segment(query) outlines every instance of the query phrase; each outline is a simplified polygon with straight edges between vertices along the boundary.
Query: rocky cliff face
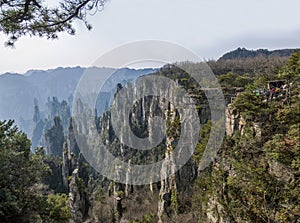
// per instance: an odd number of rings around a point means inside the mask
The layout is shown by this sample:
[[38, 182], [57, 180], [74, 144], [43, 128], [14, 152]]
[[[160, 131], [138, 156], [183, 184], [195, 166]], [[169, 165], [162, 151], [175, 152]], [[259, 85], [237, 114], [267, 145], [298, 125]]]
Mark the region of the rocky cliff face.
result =
[[[62, 176], [64, 184], [69, 190], [70, 207], [73, 220], [78, 223], [88, 219], [93, 222], [125, 222], [136, 219], [151, 218], [153, 222], [167, 222], [171, 219], [178, 223], [187, 219], [191, 222], [195, 221], [188, 211], [190, 207], [194, 189], [194, 183], [200, 171], [193, 159], [189, 159], [183, 167], [179, 168], [176, 160], [172, 154], [180, 138], [182, 125], [178, 111], [173, 104], [158, 97], [144, 97], [134, 103], [129, 114], [129, 119], [125, 117], [127, 113], [123, 112], [127, 104], [131, 104], [130, 95], [122, 94], [121, 102], [116, 108], [117, 116], [120, 120], [124, 120], [119, 127], [123, 131], [117, 136], [113, 127], [111, 111], [107, 112], [93, 122], [88, 120], [80, 125], [70, 125], [69, 140], [64, 149], [63, 157]], [[84, 162], [83, 157], [77, 153], [79, 147], [75, 141], [75, 134], [83, 130], [86, 137], [85, 142], [89, 142], [97, 148], [97, 140], [99, 136], [106, 147], [114, 156], [128, 163], [124, 172], [121, 166], [116, 166], [115, 171], [116, 179], [122, 180], [123, 183], [114, 182], [98, 175], [93, 171], [83, 170]], [[128, 125], [133, 133], [140, 137], [148, 137], [155, 140], [155, 129], [149, 128], [154, 116], [159, 116], [166, 120], [166, 136], [152, 151], [134, 149], [123, 143], [123, 140], [130, 143], [134, 142], [134, 138], [130, 136], [127, 129], [122, 125]], [[259, 123], [248, 122], [229, 105], [226, 111], [226, 134], [231, 136], [235, 133], [245, 134], [245, 129], [252, 129], [252, 134], [259, 138], [261, 134]], [[149, 164], [163, 159], [158, 174], [158, 180], [143, 186], [131, 185], [136, 173], [132, 171], [132, 165]], [[208, 207], [206, 211], [207, 221], [213, 223], [229, 223], [230, 219], [226, 213], [224, 207], [213, 194], [207, 200]], [[202, 125], [211, 118], [208, 103], [204, 100], [197, 103], [197, 111]], [[236, 174], [228, 164], [226, 171], [233, 178]], [[278, 166], [272, 164], [270, 171], [278, 172]], [[100, 161], [106, 165], [115, 165], [107, 162], [100, 157]], [[195, 137], [191, 131], [189, 137]], [[95, 128], [99, 135], [95, 135]], [[286, 180], [293, 180], [285, 176]], [[172, 98], [172, 92], [168, 92]], [[191, 123], [184, 123], [190, 126]]]
[[55, 156], [62, 156], [62, 152], [64, 140], [63, 126], [62, 128], [60, 117], [55, 117], [54, 120], [54, 126], [46, 132], [45, 137], [47, 151], [47, 154]]
[[72, 218], [76, 223], [80, 223], [84, 221], [87, 218], [90, 206], [88, 196], [85, 190], [85, 185], [83, 181], [79, 176], [79, 169], [76, 168], [72, 173], [72, 174], [69, 186], [69, 205], [71, 213]]
[[[95, 138], [99, 137], [109, 152], [119, 159], [127, 163], [127, 167], [116, 165], [114, 176], [123, 183], [110, 182], [104, 178], [102, 182], [105, 200], [112, 201], [113, 221], [122, 221], [135, 219], [142, 219], [144, 215], [150, 215], [159, 222], [163, 222], [170, 217], [175, 218], [179, 215], [185, 215], [182, 211], [186, 206], [190, 205], [190, 199], [186, 199], [192, 194], [193, 188], [193, 183], [197, 176], [197, 166], [191, 157], [183, 166], [178, 162], [173, 154], [174, 148], [180, 143], [184, 146], [177, 153], [178, 156], [185, 152], [190, 153], [189, 142], [179, 142], [180, 136], [183, 135], [182, 129], [189, 129], [186, 134], [186, 139], [198, 138], [199, 131], [193, 129], [193, 122], [182, 122], [182, 120], [193, 120], [191, 116], [196, 115], [202, 125], [210, 119], [210, 111], [206, 100], [202, 98], [195, 98], [196, 102], [195, 108], [196, 113], [191, 113], [187, 112], [183, 114], [168, 100], [163, 97], [158, 97], [154, 95], [140, 97], [136, 101], [136, 96], [131, 94], [134, 92], [138, 96], [150, 94], [146, 90], [149, 82], [140, 84], [138, 89], [135, 85], [128, 84], [126, 87], [119, 86], [115, 103], [110, 111], [106, 112], [96, 121], [97, 125], [89, 121], [87, 117], [81, 116], [82, 123], [75, 123], [73, 127], [76, 133], [82, 132], [87, 137], [79, 145], [89, 144], [96, 148], [100, 146], [99, 141]], [[162, 161], [160, 166], [157, 172], [153, 172], [153, 180], [149, 180], [149, 184], [145, 186], [135, 186], [131, 183], [138, 178], [145, 180], [142, 175], [132, 171], [133, 165], [144, 165], [158, 162]], [[163, 82], [161, 85], [156, 87], [159, 89], [158, 94], [170, 98], [176, 98], [179, 90], [175, 91], [169, 86], [165, 86]], [[94, 153], [99, 155], [99, 160], [94, 161], [103, 166], [107, 165], [111, 166], [115, 164], [102, 159], [98, 151]], [[156, 129], [150, 127], [157, 116], [164, 120], [165, 125], [156, 125]], [[148, 143], [154, 143], [159, 141], [151, 150], [140, 150]], [[165, 137], [158, 141], [158, 133], [162, 133]], [[83, 102], [77, 109], [84, 110]], [[140, 142], [145, 138], [149, 138], [149, 142]], [[91, 112], [80, 112], [80, 114], [91, 114]], [[112, 118], [117, 118], [117, 124], [113, 122]], [[175, 79], [175, 83], [180, 83], [180, 79]], [[197, 95], [192, 90], [189, 95]], [[95, 128], [99, 136], [95, 135]], [[184, 102], [189, 106], [189, 101]]]
[[245, 127], [247, 126], [248, 128], [256, 138], [256, 139], [261, 140], [262, 136], [262, 130], [261, 125], [263, 124], [259, 122], [255, 122], [250, 120], [246, 121], [242, 116], [237, 110], [233, 108], [231, 104], [229, 104], [226, 109], [226, 125], [225, 123], [226, 129], [226, 134], [229, 136], [233, 136], [234, 133], [237, 133], [241, 135], [245, 134]]
[[68, 151], [67, 144], [64, 145], [63, 159], [62, 170], [63, 182], [65, 187], [69, 193], [69, 204], [72, 220], [76, 223], [80, 223], [84, 221], [84, 220], [88, 218], [88, 214], [90, 207], [90, 203], [88, 193], [87, 194], [88, 188], [88, 184], [89, 176], [87, 171], [85, 168], [86, 163], [83, 159], [81, 154], [77, 158], [72, 152], [71, 155]]
[[[61, 175], [61, 181], [65, 189], [69, 194], [69, 204], [73, 221], [82, 222], [86, 220], [94, 222], [126, 222], [136, 219], [152, 218], [151, 222], [167, 222], [171, 219], [178, 223], [187, 220], [193, 223], [193, 217], [190, 212], [194, 187], [194, 182], [197, 178], [199, 169], [192, 156], [182, 165], [178, 160], [178, 156], [185, 152], [191, 152], [190, 141], [181, 142], [183, 146], [174, 157], [173, 153], [183, 134], [182, 129], [192, 129], [186, 132], [186, 139], [198, 138], [199, 133], [192, 130], [193, 122], [182, 122], [182, 120], [192, 120], [192, 112], [181, 115], [176, 107], [169, 101], [159, 97], [151, 96], [143, 97], [133, 103], [129, 115], [123, 112], [127, 105], [132, 103], [130, 95], [121, 94], [121, 102], [115, 108], [116, 116], [121, 122], [119, 135], [116, 134], [112, 121], [113, 114], [110, 110], [99, 117], [89, 119], [84, 115], [93, 113], [90, 111], [84, 112], [83, 102], [78, 103], [83, 122], [79, 124], [75, 122], [70, 123], [67, 138], [62, 150], [62, 164], [59, 168]], [[83, 145], [88, 143], [95, 149], [91, 154], [97, 158], [96, 165], [100, 163], [101, 167], [114, 166], [114, 175], [121, 183], [112, 181], [96, 173], [85, 161], [79, 150], [84, 149]], [[153, 171], [153, 177], [146, 186], [132, 185], [133, 180], [144, 179], [149, 176], [141, 175], [133, 170], [132, 166], [155, 163], [161, 161], [159, 168]], [[196, 99], [196, 113], [202, 126], [211, 118], [209, 105], [204, 98]], [[164, 138], [151, 150], [140, 150], [139, 147], [144, 145], [134, 143], [135, 139], [132, 133], [140, 138], [150, 138], [149, 142], [157, 140], [157, 132], [163, 132]], [[103, 154], [96, 149], [100, 147], [99, 140], [105, 145], [107, 150], [117, 158], [127, 163], [125, 167], [103, 159]], [[161, 117], [166, 124], [160, 125], [155, 128], [150, 128], [155, 116]], [[161, 94], [168, 94], [170, 98], [175, 97], [174, 92], [163, 86]], [[50, 146], [49, 154], [56, 146]], [[126, 144], [132, 144], [134, 148]], [[190, 95], [194, 95], [191, 91]]]
[[[115, 97], [115, 103], [110, 110], [98, 117], [91, 108], [85, 106], [84, 99], [78, 100], [74, 109], [78, 111], [78, 117], [73, 117], [68, 129], [68, 138], [63, 150], [62, 180], [69, 193], [71, 211], [73, 220], [79, 222], [88, 219], [94, 222], [124, 222], [139, 219], [152, 219], [151, 222], [166, 222], [171, 219], [177, 222], [187, 221], [192, 222], [193, 217], [190, 212], [195, 181], [199, 172], [199, 167], [193, 159], [193, 150], [198, 142], [200, 128], [194, 123], [199, 123], [201, 128], [211, 117], [211, 110], [205, 95], [197, 84], [180, 73], [171, 75], [174, 81], [170, 84], [163, 81], [156, 83], [155, 93], [148, 90], [152, 80], [133, 84], [128, 83], [126, 86], [118, 85]], [[83, 168], [87, 164], [80, 154], [79, 149], [94, 168], [110, 168], [109, 173], [115, 177], [113, 181], [99, 175], [91, 168]], [[156, 168], [149, 169], [148, 173], [135, 171], [134, 167], [140, 165], [149, 165], [153, 163], [159, 163]], [[105, 151], [109, 151], [117, 159], [111, 161], [104, 158]], [[105, 150], [100, 149], [104, 144]], [[145, 183], [138, 184], [138, 180]], [[185, 109], [192, 106], [194, 109]], [[186, 160], [182, 163], [183, 156]], [[118, 162], [123, 161], [125, 165]]]

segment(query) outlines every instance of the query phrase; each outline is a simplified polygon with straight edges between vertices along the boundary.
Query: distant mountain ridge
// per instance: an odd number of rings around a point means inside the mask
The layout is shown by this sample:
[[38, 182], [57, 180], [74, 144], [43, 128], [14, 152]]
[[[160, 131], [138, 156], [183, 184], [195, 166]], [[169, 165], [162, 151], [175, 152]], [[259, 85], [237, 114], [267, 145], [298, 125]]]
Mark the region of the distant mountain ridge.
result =
[[298, 49], [282, 49], [269, 51], [268, 49], [249, 50], [245, 48], [237, 48], [237, 49], [224, 54], [219, 60], [226, 60], [241, 59], [254, 58], [259, 56], [270, 57], [274, 56], [283, 57], [289, 57], [292, 53], [296, 52], [300, 52], [300, 48]]
[[[60, 101], [65, 100], [68, 104], [72, 105], [72, 97], [80, 79], [87, 69], [91, 73], [99, 75], [106, 73], [112, 73], [111, 77], [107, 80], [101, 91], [101, 99], [96, 102], [97, 107], [101, 113], [101, 108], [105, 108], [113, 95], [116, 88], [117, 82], [122, 84], [133, 80], [140, 76], [154, 73], [157, 69], [137, 69], [122, 68], [120, 69], [95, 67], [85, 68], [77, 66], [78, 67], [59, 67], [54, 69], [44, 70], [30, 70], [23, 74], [13, 73], [7, 73], [0, 75], [0, 120], [14, 119], [22, 130], [27, 130], [26, 133], [30, 132], [28, 122], [31, 122], [34, 114], [34, 98], [38, 101], [39, 108], [41, 113], [45, 112], [48, 98], [56, 97]], [[300, 49], [286, 49], [269, 51], [265, 49], [254, 50], [250, 50], [243, 48], [238, 48], [236, 50], [226, 53], [217, 61], [208, 63], [216, 75], [225, 74], [232, 71], [240, 74], [249, 73], [254, 73], [252, 70], [264, 69], [265, 63], [260, 56], [269, 62], [269, 58], [279, 56], [282, 61], [278, 62], [276, 58], [275, 65], [280, 65], [294, 52], [300, 52]], [[243, 59], [251, 58], [256, 61], [245, 63]], [[257, 60], [262, 63], [257, 65]]]
[[[155, 69], [138, 69], [120, 68], [122, 69], [93, 67], [87, 68], [79, 67], [71, 67], [65, 68], [59, 67], [55, 69], [45, 70], [32, 70], [28, 71], [24, 74], [11, 73], [7, 73], [0, 75], [0, 120], [14, 119], [21, 129], [28, 134], [31, 134], [30, 126], [33, 118], [34, 110], [34, 99], [38, 101], [39, 108], [42, 114], [46, 109], [46, 104], [49, 98], [55, 97], [60, 101], [65, 100], [70, 106], [72, 103], [72, 99], [78, 83], [80, 79], [87, 70], [88, 69], [88, 73], [98, 75], [105, 83], [101, 91], [105, 97], [99, 102], [97, 102], [98, 106], [104, 106], [114, 93], [117, 83], [125, 83], [133, 80], [140, 76], [155, 72]], [[111, 74], [108, 80], [105, 79], [106, 74]]]

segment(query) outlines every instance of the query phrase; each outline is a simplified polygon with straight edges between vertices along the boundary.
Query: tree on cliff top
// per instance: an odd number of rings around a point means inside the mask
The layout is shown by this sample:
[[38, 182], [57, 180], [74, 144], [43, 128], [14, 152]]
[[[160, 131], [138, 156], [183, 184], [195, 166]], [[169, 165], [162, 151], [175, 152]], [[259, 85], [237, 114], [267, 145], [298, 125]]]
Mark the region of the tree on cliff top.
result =
[[34, 210], [37, 210], [41, 204], [41, 198], [38, 193], [38, 189], [42, 178], [47, 175], [49, 168], [43, 163], [39, 154], [31, 154], [30, 149], [31, 144], [26, 135], [13, 126], [13, 121], [0, 121], [0, 222], [24, 222], [34, 216]]
[[107, 0], [66, 0], [60, 1], [58, 6], [54, 7], [51, 7], [46, 3], [51, 1], [35, 0], [0, 0], [0, 31], [9, 36], [8, 37], [8, 41], [5, 43], [9, 46], [13, 46], [16, 41], [21, 37], [25, 35], [33, 36], [46, 37], [49, 39], [54, 39], [58, 37], [57, 34], [60, 32], [66, 32], [70, 34], [75, 34], [75, 30], [72, 23], [77, 19], [83, 21], [89, 30], [92, 28], [87, 19], [88, 14], [92, 15], [98, 11], [103, 9], [104, 5]]
[[68, 205], [68, 197], [64, 194], [52, 194], [48, 187], [42, 183], [43, 179], [49, 176], [51, 169], [43, 160], [44, 154], [43, 148], [37, 148], [34, 154], [31, 153], [30, 148], [31, 145], [29, 140], [26, 135], [15, 126], [13, 121], [0, 121], [0, 222], [17, 222], [21, 223], [36, 222], [68, 222], [70, 215], [70, 211]]

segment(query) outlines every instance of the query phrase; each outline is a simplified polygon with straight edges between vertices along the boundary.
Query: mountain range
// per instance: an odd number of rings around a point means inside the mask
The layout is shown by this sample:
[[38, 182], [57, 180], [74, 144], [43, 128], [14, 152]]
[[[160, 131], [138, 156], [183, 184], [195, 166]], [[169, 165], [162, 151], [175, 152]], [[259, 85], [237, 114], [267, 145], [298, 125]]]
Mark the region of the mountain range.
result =
[[253, 58], [261, 56], [266, 57], [289, 57], [292, 53], [296, 52], [300, 52], [300, 49], [282, 49], [270, 51], [268, 49], [248, 50], [249, 49], [239, 47], [237, 49], [224, 54], [223, 56], [218, 59], [221, 60], [229, 60], [240, 59]]
[[[118, 83], [124, 84], [126, 82], [135, 80], [137, 77], [155, 72], [158, 69], [138, 69], [120, 68], [122, 69], [92, 67], [88, 68], [78, 67], [69, 67], [65, 68], [59, 67], [55, 69], [43, 70], [28, 70], [25, 74], [11, 73], [7, 73], [0, 75], [0, 120], [5, 120], [14, 119], [18, 126], [29, 135], [32, 133], [32, 123], [35, 103], [37, 103], [41, 114], [45, 113], [47, 109], [47, 102], [54, 97], [59, 101], [65, 100], [72, 107], [74, 92], [78, 84], [84, 73], [88, 73], [99, 77], [103, 77], [104, 86], [102, 87], [96, 102], [96, 106], [100, 113], [110, 104]], [[238, 48], [236, 50], [226, 53], [218, 60], [209, 64], [216, 75], [219, 75], [231, 71], [237, 72], [229, 67], [232, 65], [223, 62], [238, 61], [242, 59], [253, 59], [263, 57], [268, 58], [275, 57], [286, 58], [294, 52], [300, 51], [300, 49], [287, 49], [270, 51], [265, 49], [252, 50], [248, 50], [244, 48]], [[245, 68], [241, 73], [252, 73]], [[112, 74], [105, 81], [107, 74]], [[93, 81], [88, 84], [93, 86]], [[254, 66], [250, 64], [252, 69]]]
[[10, 73], [6, 73], [0, 76], [0, 120], [5, 120], [14, 119], [17, 125], [29, 135], [31, 132], [31, 124], [33, 119], [34, 109], [34, 101], [38, 104], [41, 115], [46, 109], [46, 104], [49, 99], [55, 97], [60, 101], [64, 100], [70, 105], [72, 105], [72, 99], [78, 83], [85, 72], [105, 78], [105, 74], [111, 74], [107, 80], [103, 79], [104, 85], [101, 89], [101, 93], [105, 100], [97, 101], [98, 106], [108, 104], [112, 95], [114, 94], [117, 84], [131, 81], [140, 76], [152, 73], [156, 70], [154, 69], [138, 69], [140, 70], [125, 68], [120, 69], [106, 68], [100, 68], [96, 67], [86, 68], [81, 67], [65, 68], [59, 67], [59, 68], [48, 70], [30, 70], [24, 74]]

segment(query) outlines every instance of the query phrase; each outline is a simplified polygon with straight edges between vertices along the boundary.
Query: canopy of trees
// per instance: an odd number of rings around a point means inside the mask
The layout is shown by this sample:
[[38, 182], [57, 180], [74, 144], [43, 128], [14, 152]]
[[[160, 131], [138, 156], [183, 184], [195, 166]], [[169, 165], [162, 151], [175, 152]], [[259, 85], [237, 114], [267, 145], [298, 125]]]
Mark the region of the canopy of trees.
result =
[[[238, 95], [232, 106], [245, 120], [243, 134], [237, 130], [232, 136], [226, 136], [217, 158], [213, 164], [199, 175], [195, 185], [195, 192], [193, 198], [194, 213], [199, 222], [210, 222], [208, 212], [213, 213], [218, 222], [298, 222], [300, 210], [300, 138], [299, 130], [300, 86], [300, 53], [295, 53], [280, 70], [276, 78], [286, 78], [290, 84], [289, 103], [283, 99], [274, 100], [266, 102], [262, 97], [256, 96], [253, 90], [262, 86], [256, 82], [247, 86], [245, 91]], [[254, 122], [260, 123], [261, 137], [256, 136], [254, 130], [251, 126]], [[198, 153], [205, 145], [206, 141], [205, 140], [195, 149]], [[205, 137], [207, 126], [202, 131]]]
[[70, 213], [68, 205], [68, 199], [66, 195], [62, 194], [51, 194], [47, 188], [42, 182], [42, 179], [50, 174], [50, 168], [43, 160], [43, 149], [37, 149], [35, 154], [31, 153], [30, 148], [31, 144], [26, 135], [13, 126], [13, 121], [0, 121], [0, 222], [58, 222], [56, 221], [63, 222], [70, 218]]
[[59, 5], [55, 7], [51, 7], [46, 3], [50, 1], [34, 0], [0, 0], [0, 31], [8, 35], [8, 41], [5, 43], [9, 46], [13, 46], [17, 39], [25, 35], [45, 37], [50, 39], [54, 39], [58, 37], [57, 34], [60, 32], [66, 32], [70, 34], [74, 34], [75, 30], [72, 24], [75, 19], [81, 20], [85, 23], [87, 28], [91, 30], [91, 26], [87, 21], [87, 15], [96, 13], [97, 11], [102, 9], [106, 0], [68, 0], [60, 1]]

